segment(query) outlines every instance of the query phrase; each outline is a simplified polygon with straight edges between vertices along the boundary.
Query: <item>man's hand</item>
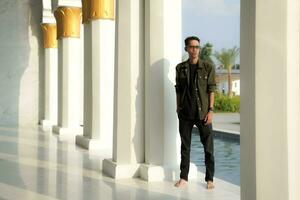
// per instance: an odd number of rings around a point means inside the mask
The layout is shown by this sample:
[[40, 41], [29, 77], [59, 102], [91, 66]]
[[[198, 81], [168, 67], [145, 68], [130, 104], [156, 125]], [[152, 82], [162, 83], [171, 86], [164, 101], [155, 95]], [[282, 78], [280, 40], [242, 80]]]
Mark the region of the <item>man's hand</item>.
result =
[[205, 123], [205, 125], [207, 125], [211, 123], [212, 123], [212, 118], [213, 114], [212, 113], [214, 112], [210, 111], [209, 111], [205, 117], [205, 121], [204, 119]]

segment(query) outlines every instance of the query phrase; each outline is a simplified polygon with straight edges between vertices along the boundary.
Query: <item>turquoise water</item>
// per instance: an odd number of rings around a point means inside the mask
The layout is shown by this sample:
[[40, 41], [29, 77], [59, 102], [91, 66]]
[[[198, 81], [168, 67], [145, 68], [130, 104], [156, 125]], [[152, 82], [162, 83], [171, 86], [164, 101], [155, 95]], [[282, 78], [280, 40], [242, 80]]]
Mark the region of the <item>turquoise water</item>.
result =
[[[214, 138], [215, 172], [215, 177], [240, 186], [240, 143], [238, 140], [230, 139], [218, 138], [216, 135]], [[194, 129], [192, 133], [191, 152], [191, 162], [195, 163], [199, 171], [206, 173], [205, 172], [204, 157], [204, 153], [203, 148], [198, 131], [198, 129]]]

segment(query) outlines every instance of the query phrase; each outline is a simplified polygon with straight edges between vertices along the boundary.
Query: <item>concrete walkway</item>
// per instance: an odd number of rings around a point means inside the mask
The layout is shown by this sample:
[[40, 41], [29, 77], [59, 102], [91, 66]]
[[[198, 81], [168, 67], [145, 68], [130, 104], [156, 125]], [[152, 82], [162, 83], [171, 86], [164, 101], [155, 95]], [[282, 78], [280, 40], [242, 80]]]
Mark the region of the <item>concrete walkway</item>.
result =
[[240, 113], [214, 113], [213, 116], [213, 129], [216, 130], [220, 130], [228, 132], [232, 132], [238, 134], [240, 133]]

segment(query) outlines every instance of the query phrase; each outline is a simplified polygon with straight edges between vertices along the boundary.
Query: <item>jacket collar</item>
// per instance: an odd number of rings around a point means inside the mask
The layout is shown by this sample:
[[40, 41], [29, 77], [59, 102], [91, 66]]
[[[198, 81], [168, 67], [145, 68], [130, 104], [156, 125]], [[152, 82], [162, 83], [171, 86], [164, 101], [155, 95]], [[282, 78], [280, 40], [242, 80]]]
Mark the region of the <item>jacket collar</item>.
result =
[[[199, 57], [198, 64], [198, 68], [202, 68], [203, 66], [203, 62]], [[187, 59], [184, 63], [185, 68], [189, 69], [189, 59]]]
[[[190, 70], [189, 59], [187, 59], [184, 63], [184, 68], [186, 69], [187, 75], [187, 81], [189, 87], [190, 81]], [[203, 67], [203, 62], [199, 57], [198, 61], [198, 65], [197, 69], [199, 69]]]

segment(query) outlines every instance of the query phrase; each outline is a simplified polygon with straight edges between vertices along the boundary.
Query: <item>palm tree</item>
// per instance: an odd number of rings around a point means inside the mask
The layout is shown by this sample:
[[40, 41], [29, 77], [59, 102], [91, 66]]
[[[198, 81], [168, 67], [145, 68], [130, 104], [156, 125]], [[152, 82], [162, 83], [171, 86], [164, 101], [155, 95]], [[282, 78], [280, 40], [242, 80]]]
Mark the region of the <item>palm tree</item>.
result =
[[201, 55], [199, 55], [201, 60], [206, 61], [214, 65], [214, 63], [211, 58], [212, 54], [212, 50], [213, 46], [212, 44], [208, 42], [209, 43], [205, 43], [203, 47], [202, 46], [201, 50], [199, 54]]
[[234, 65], [237, 57], [239, 55], [240, 49], [235, 46], [233, 48], [225, 49], [223, 49], [219, 52], [215, 51], [214, 55], [217, 60], [221, 65], [222, 68], [227, 70], [228, 74], [228, 95], [231, 99], [232, 95], [232, 89], [231, 72], [232, 66]]

